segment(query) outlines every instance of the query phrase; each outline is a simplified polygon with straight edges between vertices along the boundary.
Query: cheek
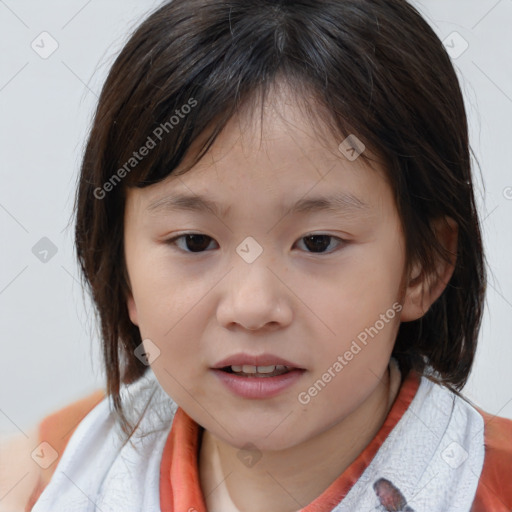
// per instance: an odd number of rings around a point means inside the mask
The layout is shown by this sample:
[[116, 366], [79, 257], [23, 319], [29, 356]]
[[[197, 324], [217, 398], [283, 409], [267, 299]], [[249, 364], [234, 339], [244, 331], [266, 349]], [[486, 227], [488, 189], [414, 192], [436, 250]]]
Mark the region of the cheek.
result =
[[[348, 258], [337, 273], [336, 277], [316, 287], [316, 297], [310, 301], [315, 305], [315, 310], [334, 334], [345, 339], [356, 337], [358, 333], [371, 326], [394, 305], [398, 308], [399, 295], [403, 264], [403, 256], [398, 243], [393, 244], [389, 243], [379, 244], [375, 243], [359, 247], [348, 261]], [[387, 316], [395, 317], [396, 309]]]
[[176, 317], [181, 318], [189, 310], [198, 292], [192, 280], [175, 266], [170, 265], [169, 260], [165, 253], [165, 248], [155, 247], [149, 247], [146, 251], [142, 250], [131, 256], [130, 278], [141, 329], [151, 329], [154, 336], [163, 337], [177, 321]]
[[[352, 405], [365, 398], [368, 392], [375, 386], [376, 376], [382, 373], [388, 363], [395, 341], [400, 319], [399, 291], [404, 259], [400, 236], [391, 237], [384, 238], [360, 248], [339, 272], [337, 278], [319, 287], [318, 298], [322, 297], [321, 301], [317, 302], [319, 314], [329, 328], [324, 336], [322, 355], [318, 354], [318, 362], [314, 379], [320, 377], [330, 369], [336, 376], [323, 392], [325, 401], [336, 400], [342, 393]], [[328, 294], [319, 293], [328, 286]], [[341, 364], [337, 356], [344, 358]], [[329, 380], [329, 374], [324, 377]]]
[[[349, 276], [351, 289], [354, 290], [354, 302], [363, 308], [367, 307], [369, 311], [378, 308], [389, 308], [400, 297], [400, 288], [405, 261], [405, 253], [403, 239], [399, 229], [396, 225], [393, 230], [380, 230], [374, 242], [370, 244], [366, 250], [362, 249]], [[385, 311], [378, 311], [379, 315]]]
[[197, 320], [213, 314], [206, 300], [208, 292], [214, 284], [198, 275], [193, 280], [188, 273], [179, 273], [157, 259], [140, 262], [138, 276], [134, 278], [133, 288], [140, 332], [143, 339], [149, 338], [158, 348], [161, 356], [151, 364], [155, 371], [165, 372], [165, 369], [172, 374], [182, 374], [186, 371], [192, 375], [196, 366], [199, 370], [202, 353], [200, 348], [201, 332], [205, 325]]

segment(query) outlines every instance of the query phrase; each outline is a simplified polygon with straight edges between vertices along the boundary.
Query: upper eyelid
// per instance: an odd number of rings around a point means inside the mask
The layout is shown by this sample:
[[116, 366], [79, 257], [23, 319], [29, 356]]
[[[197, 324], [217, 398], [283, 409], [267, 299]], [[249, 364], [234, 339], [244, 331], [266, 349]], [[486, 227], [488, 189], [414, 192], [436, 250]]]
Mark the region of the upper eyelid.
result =
[[[330, 233], [322, 231], [317, 232], [313, 231], [314, 232], [308, 232], [297, 239], [304, 238], [308, 236], [319, 236], [323, 235], [332, 237], [333, 238], [337, 238], [341, 240], [348, 241], [347, 239], [335, 234]], [[216, 240], [211, 236], [201, 232], [183, 232], [173, 236], [165, 240], [167, 242], [175, 240], [188, 235], [192, 235], [205, 236], [214, 240]]]

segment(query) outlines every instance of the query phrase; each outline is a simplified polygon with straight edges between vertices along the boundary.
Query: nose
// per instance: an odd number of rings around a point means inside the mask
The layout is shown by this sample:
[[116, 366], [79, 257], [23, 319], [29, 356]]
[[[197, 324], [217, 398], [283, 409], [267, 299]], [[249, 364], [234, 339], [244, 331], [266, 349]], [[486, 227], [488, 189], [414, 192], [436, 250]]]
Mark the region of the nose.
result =
[[235, 267], [228, 275], [223, 282], [221, 296], [217, 312], [217, 319], [224, 328], [231, 328], [236, 325], [249, 331], [268, 330], [274, 330], [288, 326], [292, 319], [291, 293], [276, 268], [269, 266], [266, 260], [258, 258], [257, 260], [249, 264], [243, 261], [237, 262]]

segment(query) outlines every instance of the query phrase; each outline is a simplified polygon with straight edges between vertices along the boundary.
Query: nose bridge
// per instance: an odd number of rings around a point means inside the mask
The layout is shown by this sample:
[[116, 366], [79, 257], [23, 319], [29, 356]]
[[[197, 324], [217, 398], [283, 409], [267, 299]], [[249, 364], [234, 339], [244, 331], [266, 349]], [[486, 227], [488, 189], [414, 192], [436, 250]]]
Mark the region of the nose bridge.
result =
[[288, 322], [292, 314], [286, 298], [286, 286], [283, 285], [278, 277], [280, 273], [279, 269], [275, 268], [276, 258], [271, 249], [266, 249], [253, 239], [249, 240], [245, 239], [237, 248], [232, 263], [232, 267], [218, 312], [219, 321], [225, 325], [232, 323], [237, 323], [249, 330], [255, 330], [267, 324], [280, 324]]
[[[235, 267], [234, 272], [235, 281], [238, 281], [240, 287], [249, 287], [251, 293], [258, 293], [261, 291], [267, 294], [273, 287], [271, 283], [277, 279], [271, 270], [272, 266], [275, 266], [276, 260], [275, 256], [272, 252], [272, 248], [266, 244], [260, 243], [254, 237], [248, 236], [236, 247], [236, 254], [233, 259]], [[274, 268], [274, 273], [278, 270]]]

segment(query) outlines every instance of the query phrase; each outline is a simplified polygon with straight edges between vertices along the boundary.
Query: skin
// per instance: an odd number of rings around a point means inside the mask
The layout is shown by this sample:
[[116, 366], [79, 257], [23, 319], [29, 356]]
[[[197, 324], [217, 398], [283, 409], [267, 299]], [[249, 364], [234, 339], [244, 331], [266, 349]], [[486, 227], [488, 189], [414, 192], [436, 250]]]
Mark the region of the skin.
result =
[[[360, 157], [351, 162], [337, 149], [340, 142], [310, 123], [287, 88], [282, 86], [268, 96], [263, 119], [241, 112], [231, 120], [207, 154], [191, 171], [143, 189], [128, 189], [125, 216], [125, 254], [131, 290], [126, 302], [132, 322], [139, 327], [142, 339], [150, 339], [161, 353], [150, 365], [163, 388], [187, 414], [204, 428], [199, 457], [200, 482], [209, 512], [295, 511], [313, 501], [342, 473], [373, 438], [384, 421], [399, 390], [400, 374], [388, 365], [400, 322], [420, 318], [444, 289], [454, 266], [439, 262], [439, 279], [430, 279], [430, 288], [423, 290], [426, 277], [417, 264], [406, 274], [405, 240], [392, 191], [378, 162], [370, 169]], [[271, 399], [245, 399], [232, 394], [209, 369], [222, 359], [239, 352], [258, 354], [269, 352], [289, 360], [306, 369], [299, 382]], [[315, 383], [351, 345], [352, 341], [397, 302], [403, 309], [306, 405], [299, 403], [297, 396]], [[322, 212], [293, 215], [278, 212], [280, 208], [306, 196], [329, 194], [334, 190], [351, 193], [368, 205], [366, 209], [334, 213]], [[205, 195], [229, 209], [225, 217], [199, 212], [147, 212], [148, 205], [174, 191]], [[165, 241], [188, 231], [208, 236], [202, 253], [191, 252], [184, 238], [172, 245]], [[264, 249], [260, 256], [248, 264], [235, 250], [250, 235]], [[237, 455], [248, 442], [256, 446], [261, 457], [255, 465], [245, 466]], [[456, 230], [444, 221], [438, 228], [440, 239], [455, 252]], [[318, 253], [302, 238], [312, 233], [340, 237], [324, 240]]]

